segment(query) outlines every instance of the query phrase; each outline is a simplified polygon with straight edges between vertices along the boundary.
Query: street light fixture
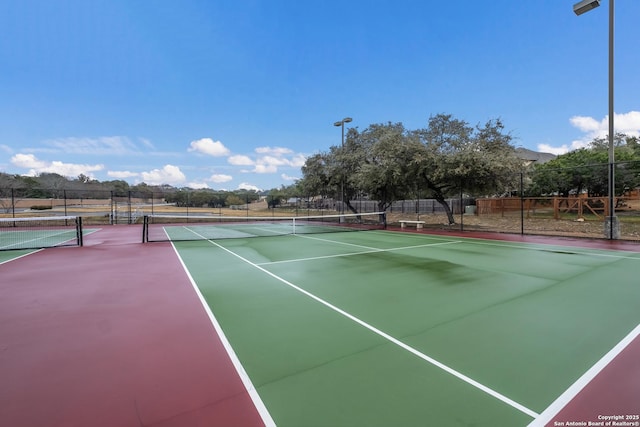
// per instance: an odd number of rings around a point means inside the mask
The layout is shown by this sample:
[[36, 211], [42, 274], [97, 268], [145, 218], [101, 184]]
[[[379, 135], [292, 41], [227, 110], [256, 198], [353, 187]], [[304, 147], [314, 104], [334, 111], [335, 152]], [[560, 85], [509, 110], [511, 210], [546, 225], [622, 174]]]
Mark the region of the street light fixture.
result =
[[342, 127], [342, 145], [344, 145], [344, 124], [352, 122], [353, 119], [349, 117], [346, 117], [340, 121], [335, 122], [334, 125], [334, 126], [338, 127]]
[[[610, 239], [619, 239], [619, 226], [615, 212], [614, 196], [615, 190], [615, 165], [614, 142], [614, 0], [609, 0], [609, 30], [608, 63], [609, 80], [608, 85], [608, 155], [609, 159], [608, 196], [608, 215], [605, 220], [605, 235]], [[576, 15], [580, 15], [600, 6], [600, 0], [584, 0], [574, 4], [573, 9]]]
[[573, 6], [573, 9], [576, 14], [576, 15], [580, 15], [600, 6], [600, 0], [583, 0]]
[[[344, 117], [341, 121], [334, 122], [334, 126], [343, 128], [342, 129], [342, 138], [341, 147], [344, 147], [344, 124], [352, 122], [352, 118], [348, 117]], [[340, 211], [342, 215], [344, 212], [344, 179], [343, 177], [341, 184], [341, 204]]]

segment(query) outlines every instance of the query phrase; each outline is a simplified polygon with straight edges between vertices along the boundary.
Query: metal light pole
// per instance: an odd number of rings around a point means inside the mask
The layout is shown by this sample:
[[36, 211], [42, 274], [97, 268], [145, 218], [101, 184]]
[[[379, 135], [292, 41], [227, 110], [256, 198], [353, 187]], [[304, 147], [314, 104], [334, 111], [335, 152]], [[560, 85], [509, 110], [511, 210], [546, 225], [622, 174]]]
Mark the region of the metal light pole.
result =
[[[342, 139], [341, 146], [343, 149], [344, 145], [344, 124], [352, 122], [352, 118], [348, 117], [346, 117], [340, 121], [334, 122], [334, 126], [343, 128], [342, 129]], [[341, 183], [341, 206], [340, 211], [342, 215], [344, 212], [344, 178], [342, 178]]]
[[[605, 236], [612, 240], [619, 238], [619, 226], [615, 212], [615, 205], [614, 201], [615, 189], [615, 165], [614, 142], [614, 8], [615, 0], [609, 0], [609, 32], [608, 55], [608, 114], [609, 118], [608, 123], [608, 165], [609, 169], [608, 178], [608, 215], [605, 220]], [[573, 9], [576, 15], [580, 15], [593, 9], [600, 6], [600, 0], [584, 0], [574, 4]]]

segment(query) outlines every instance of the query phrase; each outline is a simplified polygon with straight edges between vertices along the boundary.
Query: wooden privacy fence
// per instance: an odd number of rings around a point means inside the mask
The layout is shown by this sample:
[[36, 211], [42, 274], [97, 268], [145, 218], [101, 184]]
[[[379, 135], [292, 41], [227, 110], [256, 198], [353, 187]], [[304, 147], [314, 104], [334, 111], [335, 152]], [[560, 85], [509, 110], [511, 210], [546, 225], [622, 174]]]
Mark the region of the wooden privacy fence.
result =
[[[608, 208], [608, 197], [542, 197], [528, 198], [509, 197], [505, 198], [484, 198], [476, 199], [477, 215], [513, 215], [522, 211], [526, 218], [545, 217], [552, 217], [555, 219], [561, 219], [563, 215], [568, 214], [574, 215], [581, 219], [584, 215], [592, 215], [599, 219], [603, 219], [609, 215]], [[619, 202], [637, 201], [637, 198], [628, 198], [622, 199], [616, 198], [615, 202], [617, 207]]]

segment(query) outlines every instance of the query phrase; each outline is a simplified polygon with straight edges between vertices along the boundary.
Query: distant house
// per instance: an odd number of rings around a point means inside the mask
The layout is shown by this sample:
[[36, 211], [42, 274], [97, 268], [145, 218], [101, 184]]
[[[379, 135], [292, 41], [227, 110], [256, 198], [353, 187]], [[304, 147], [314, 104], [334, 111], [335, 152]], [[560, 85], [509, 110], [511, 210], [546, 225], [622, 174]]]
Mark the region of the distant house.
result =
[[524, 161], [524, 166], [529, 166], [533, 164], [543, 164], [557, 157], [556, 155], [549, 153], [545, 153], [533, 151], [522, 147], [519, 147], [515, 149], [517, 155], [520, 159]]

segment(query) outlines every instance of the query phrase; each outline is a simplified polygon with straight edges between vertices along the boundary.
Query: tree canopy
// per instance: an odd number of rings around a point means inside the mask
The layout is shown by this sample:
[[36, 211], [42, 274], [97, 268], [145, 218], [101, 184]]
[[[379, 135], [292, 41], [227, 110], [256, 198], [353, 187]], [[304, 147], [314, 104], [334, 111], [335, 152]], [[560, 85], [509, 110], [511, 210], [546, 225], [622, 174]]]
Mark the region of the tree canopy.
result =
[[[596, 138], [586, 147], [577, 149], [561, 155], [546, 163], [535, 166], [531, 176], [531, 184], [528, 190], [529, 195], [541, 195], [556, 194], [566, 197], [572, 194], [586, 194], [591, 197], [604, 196], [608, 194], [609, 154], [608, 140], [602, 138]], [[631, 137], [621, 134], [617, 134], [614, 140], [615, 165], [615, 195], [622, 195], [625, 191], [640, 186], [640, 145], [637, 137]]]
[[345, 146], [333, 146], [329, 150], [310, 157], [302, 168], [303, 176], [299, 186], [309, 194], [320, 194], [343, 200], [351, 211], [357, 212], [349, 201], [361, 192], [378, 201], [379, 210], [386, 210], [394, 201], [421, 195], [434, 198], [444, 207], [450, 223], [456, 222], [446, 199], [462, 192], [498, 192], [512, 184], [516, 172], [522, 168], [522, 163], [517, 157], [509, 134], [504, 132], [504, 126], [500, 120], [492, 120], [481, 126], [472, 127], [466, 122], [444, 114], [430, 117], [426, 129], [407, 130], [402, 123], [372, 124], [361, 132], [353, 128], [348, 130]]

